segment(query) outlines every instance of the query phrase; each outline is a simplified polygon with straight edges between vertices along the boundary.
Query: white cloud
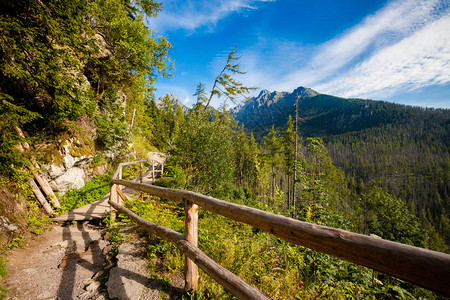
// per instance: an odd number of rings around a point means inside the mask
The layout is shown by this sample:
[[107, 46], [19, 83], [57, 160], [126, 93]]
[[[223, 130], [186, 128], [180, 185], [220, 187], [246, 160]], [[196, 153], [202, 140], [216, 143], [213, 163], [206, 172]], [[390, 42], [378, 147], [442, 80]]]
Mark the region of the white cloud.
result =
[[[398, 0], [390, 2], [382, 9], [366, 18], [359, 24], [351, 28], [339, 36], [321, 45], [305, 50], [302, 46], [292, 42], [284, 42], [272, 52], [258, 50], [259, 45], [248, 49], [243, 57], [252, 84], [273, 90], [292, 90], [301, 85], [312, 87], [321, 92], [344, 96], [360, 97], [388, 93], [393, 93], [397, 90], [407, 88], [412, 89], [430, 85], [448, 83], [450, 74], [449, 66], [450, 36], [449, 11], [447, 0]], [[283, 61], [291, 63], [289, 68], [281, 63]], [[280, 41], [276, 41], [271, 45], [276, 45]], [[286, 47], [290, 51], [282, 51]]]
[[316, 86], [318, 90], [347, 97], [376, 97], [389, 96], [401, 89], [412, 90], [431, 85], [441, 85], [450, 83], [450, 16], [446, 16], [430, 24], [411, 36], [402, 40], [396, 44], [385, 48], [376, 53], [344, 74], [329, 82]]
[[262, 2], [271, 2], [275, 0], [222, 0], [210, 1], [206, 0], [198, 1], [188, 0], [190, 1], [167, 1], [163, 2], [163, 10], [159, 13], [157, 18], [150, 21], [151, 27], [156, 29], [160, 33], [172, 30], [182, 29], [192, 32], [199, 28], [208, 27], [206, 28], [212, 29], [221, 20], [233, 13], [253, 9], [257, 9], [258, 4]]

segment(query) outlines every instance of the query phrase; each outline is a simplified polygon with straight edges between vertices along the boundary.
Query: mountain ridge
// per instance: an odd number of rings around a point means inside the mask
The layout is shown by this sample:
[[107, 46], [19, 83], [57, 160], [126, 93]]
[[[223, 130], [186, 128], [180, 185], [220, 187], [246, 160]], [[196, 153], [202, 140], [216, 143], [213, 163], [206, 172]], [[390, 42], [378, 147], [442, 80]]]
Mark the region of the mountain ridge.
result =
[[277, 128], [284, 126], [289, 116], [295, 117], [295, 105], [297, 94], [299, 97], [298, 112], [301, 123], [301, 134], [308, 136], [317, 136], [321, 137], [365, 129], [393, 123], [406, 122], [413, 115], [420, 115], [435, 111], [450, 111], [445, 109], [426, 108], [416, 107], [375, 100], [351, 98], [344, 98], [320, 93], [309, 88], [299, 87], [291, 92], [283, 92], [262, 90], [258, 96], [242, 102], [230, 110], [240, 124], [244, 124], [247, 131], [253, 131], [256, 138], [260, 138], [268, 133], [273, 125]]

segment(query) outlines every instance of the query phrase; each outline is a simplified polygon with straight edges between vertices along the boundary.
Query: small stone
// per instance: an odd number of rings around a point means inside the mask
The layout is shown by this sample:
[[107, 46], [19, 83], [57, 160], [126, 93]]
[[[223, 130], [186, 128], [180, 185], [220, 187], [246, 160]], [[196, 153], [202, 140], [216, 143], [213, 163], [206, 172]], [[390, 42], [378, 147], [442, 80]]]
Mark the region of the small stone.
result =
[[96, 281], [90, 281], [92, 282], [83, 288], [87, 291], [97, 291], [100, 287], [100, 282]]
[[63, 241], [62, 241], [52, 246], [53, 247], [67, 248], [69, 244], [69, 241], [67, 240]]
[[102, 270], [98, 272], [93, 275], [92, 278], [93, 280], [97, 280], [105, 274], [106, 273]]
[[112, 245], [107, 245], [109, 246], [104, 247], [103, 251], [102, 249], [102, 254], [105, 256], [111, 251], [113, 247]]
[[46, 299], [53, 298], [54, 295], [53, 294], [51, 291], [45, 291], [36, 297], [39, 299]]

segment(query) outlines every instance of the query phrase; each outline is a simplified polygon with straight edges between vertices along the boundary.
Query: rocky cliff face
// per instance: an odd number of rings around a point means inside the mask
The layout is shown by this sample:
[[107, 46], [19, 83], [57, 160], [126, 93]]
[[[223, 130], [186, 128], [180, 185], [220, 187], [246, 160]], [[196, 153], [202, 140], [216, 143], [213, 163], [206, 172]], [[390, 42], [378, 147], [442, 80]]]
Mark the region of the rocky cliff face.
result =
[[299, 87], [291, 93], [287, 92], [271, 92], [267, 90], [262, 90], [258, 96], [242, 102], [238, 105], [230, 110], [231, 113], [235, 115], [237, 120], [241, 123], [244, 123], [247, 129], [255, 129], [264, 128], [273, 124], [278, 124], [285, 121], [290, 114], [295, 116], [295, 106], [297, 95], [299, 98], [299, 103], [306, 99], [319, 95], [320, 94], [311, 89], [303, 87]]

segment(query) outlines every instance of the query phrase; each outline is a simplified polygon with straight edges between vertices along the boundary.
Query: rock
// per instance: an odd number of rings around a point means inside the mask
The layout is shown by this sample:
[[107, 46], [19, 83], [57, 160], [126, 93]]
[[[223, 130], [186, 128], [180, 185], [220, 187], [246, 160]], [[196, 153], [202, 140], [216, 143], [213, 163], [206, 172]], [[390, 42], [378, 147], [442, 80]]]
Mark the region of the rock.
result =
[[52, 164], [52, 165], [47, 166], [46, 168], [51, 179], [54, 179], [64, 174], [64, 168]]
[[[148, 152], [147, 155], [148, 159], [149, 159], [153, 160], [160, 164], [163, 164], [165, 161], [166, 157], [164, 153], [158, 152]], [[151, 166], [150, 167], [151, 169]]]
[[0, 224], [9, 231], [14, 232], [18, 230], [19, 228], [15, 225], [10, 222], [6, 217], [2, 216], [0, 218]]
[[107, 271], [115, 267], [115, 264], [114, 263], [111, 263], [107, 264], [105, 267], [104, 265], [104, 270]]
[[37, 296], [37, 299], [47, 299], [51, 298], [50, 299], [54, 297], [54, 293], [53, 295], [52, 291], [45, 291], [43, 292]]
[[70, 169], [62, 175], [57, 178], [50, 183], [50, 184], [55, 191], [59, 192], [63, 192], [63, 193], [69, 190], [74, 188], [78, 189], [84, 187], [84, 181], [85, 175], [84, 170], [80, 168], [75, 167]]
[[105, 273], [106, 272], [102, 270], [93, 275], [92, 279], [95, 280], [99, 280]]
[[76, 167], [84, 169], [88, 168], [89, 165], [92, 160], [93, 159], [89, 157], [87, 158], [83, 158], [75, 161], [77, 162], [74, 163], [74, 167]]
[[98, 291], [100, 287], [100, 282], [92, 280], [88, 285], [83, 288], [87, 291]]
[[113, 247], [112, 245], [109, 245], [107, 246], [103, 249], [102, 254], [105, 256], [111, 251]]
[[76, 161], [70, 154], [66, 154], [62, 159], [64, 165], [66, 169], [69, 169], [73, 167]]
[[164, 98], [167, 97], [169, 98], [173, 111], [177, 110], [176, 109], [176, 106], [180, 106], [180, 107], [185, 115], [186, 114], [189, 112], [189, 108], [184, 105], [179, 99], [179, 98], [171, 93], [169, 93], [164, 96], [161, 96], [157, 101], [156, 99], [155, 103], [159, 109], [163, 108], [164, 104]]
[[[52, 246], [53, 247], [67, 248], [69, 245], [69, 240], [65, 240], [60, 242], [59, 242]], [[70, 244], [72, 244], [71, 242]]]
[[92, 176], [96, 176], [99, 175], [101, 176], [107, 173], [108, 169], [108, 167], [106, 163], [104, 164], [102, 164], [93, 168], [92, 172]]

